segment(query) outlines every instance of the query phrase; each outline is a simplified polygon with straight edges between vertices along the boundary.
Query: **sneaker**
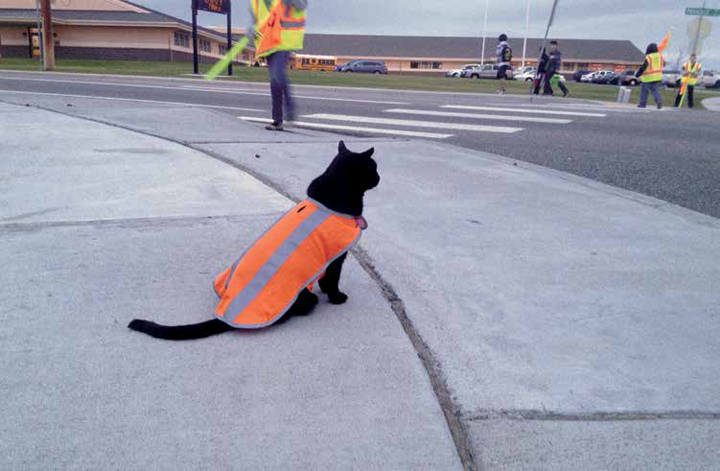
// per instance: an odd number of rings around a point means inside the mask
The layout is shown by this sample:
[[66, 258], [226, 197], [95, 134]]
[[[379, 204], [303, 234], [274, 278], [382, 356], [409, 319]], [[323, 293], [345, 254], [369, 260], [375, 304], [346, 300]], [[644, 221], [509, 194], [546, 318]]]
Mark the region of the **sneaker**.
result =
[[567, 98], [569, 96], [569, 92], [563, 92], [563, 98]]
[[506, 91], [504, 90], [499, 90], [495, 93], [502, 95], [506, 94]]
[[657, 104], [657, 109], [662, 109], [662, 104], [660, 103], [661, 104]]
[[284, 130], [283, 125], [283, 123], [279, 123], [273, 122], [273, 123], [266, 125], [265, 128], [266, 130], [275, 131], [282, 131]]

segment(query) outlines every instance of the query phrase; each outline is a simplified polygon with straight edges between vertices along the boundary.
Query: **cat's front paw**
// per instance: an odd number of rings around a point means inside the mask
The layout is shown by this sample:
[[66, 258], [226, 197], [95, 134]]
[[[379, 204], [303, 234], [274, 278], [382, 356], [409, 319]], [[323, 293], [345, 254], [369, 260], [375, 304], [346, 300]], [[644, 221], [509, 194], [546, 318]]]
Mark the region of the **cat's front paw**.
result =
[[330, 303], [335, 304], [342, 304], [346, 302], [348, 298], [349, 297], [345, 294], [339, 291], [332, 293], [327, 293], [328, 299]]

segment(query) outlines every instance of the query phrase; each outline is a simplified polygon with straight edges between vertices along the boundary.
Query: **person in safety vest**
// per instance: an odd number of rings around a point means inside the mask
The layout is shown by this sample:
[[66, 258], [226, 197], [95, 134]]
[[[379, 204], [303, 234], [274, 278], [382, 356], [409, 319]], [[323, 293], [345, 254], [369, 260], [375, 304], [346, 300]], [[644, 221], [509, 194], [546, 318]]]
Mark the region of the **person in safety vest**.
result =
[[279, 131], [283, 130], [283, 104], [286, 112], [287, 121], [292, 121], [294, 117], [294, 104], [290, 94], [290, 88], [286, 73], [286, 66], [292, 52], [303, 48], [307, 4], [307, 0], [250, 0], [251, 23], [247, 29], [247, 37], [255, 39], [255, 61], [265, 57], [269, 72], [272, 103], [272, 123], [265, 128], [269, 130]]
[[659, 88], [662, 77], [662, 71], [664, 64], [664, 60], [658, 49], [657, 44], [652, 43], [647, 46], [645, 60], [643, 64], [637, 71], [635, 75], [640, 79], [641, 85], [640, 97], [638, 107], [645, 108], [647, 104], [648, 93], [651, 93], [657, 105], [658, 110], [662, 108], [662, 100], [659, 92]]
[[675, 107], [681, 106], [681, 101], [683, 94], [687, 94], [688, 104], [689, 108], [693, 108], [694, 104], [693, 99], [695, 85], [697, 84], [698, 77], [702, 68], [701, 64], [696, 61], [696, 55], [692, 53], [689, 61], [684, 63], [682, 69], [683, 75], [681, 81], [681, 86], [678, 87], [678, 91], [675, 102]]

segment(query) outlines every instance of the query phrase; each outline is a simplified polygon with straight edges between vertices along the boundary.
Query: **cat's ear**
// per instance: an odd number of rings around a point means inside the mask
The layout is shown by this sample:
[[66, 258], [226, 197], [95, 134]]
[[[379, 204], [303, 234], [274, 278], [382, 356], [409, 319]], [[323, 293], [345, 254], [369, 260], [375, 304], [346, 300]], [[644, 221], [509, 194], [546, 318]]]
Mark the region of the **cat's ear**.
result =
[[375, 147], [371, 148], [361, 154], [362, 156], [370, 158], [374, 153], [374, 148]]
[[345, 145], [344, 142], [345, 141], [340, 140], [339, 143], [338, 147], [338, 151], [340, 154], [349, 152]]

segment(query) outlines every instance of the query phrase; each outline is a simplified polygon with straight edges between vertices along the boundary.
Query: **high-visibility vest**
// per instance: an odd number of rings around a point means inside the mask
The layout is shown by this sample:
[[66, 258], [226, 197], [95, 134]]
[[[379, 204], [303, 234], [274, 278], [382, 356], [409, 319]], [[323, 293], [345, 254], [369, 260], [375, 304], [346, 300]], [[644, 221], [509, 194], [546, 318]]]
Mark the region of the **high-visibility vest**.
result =
[[251, 0], [251, 9], [255, 18], [256, 32], [255, 43], [256, 59], [268, 56], [277, 51], [284, 50], [299, 50], [303, 48], [306, 16], [304, 10], [299, 10], [287, 5], [283, 5], [282, 0], [273, 0], [269, 9], [264, 0]]
[[356, 217], [336, 212], [309, 198], [299, 203], [279, 219], [231, 266], [216, 277], [214, 284], [215, 291], [221, 299], [215, 311], [216, 317], [236, 328], [250, 329], [268, 326], [279, 320], [295, 301], [301, 290], [309, 286], [322, 276], [330, 263], [344, 254], [360, 240], [361, 228]]
[[651, 53], [646, 56], [646, 61], [648, 62], [648, 66], [640, 77], [641, 82], [645, 83], [658, 82], [662, 80], [662, 71], [664, 63], [663, 56], [659, 53]]
[[683, 76], [681, 80], [683, 84], [687, 83], [687, 85], [693, 86], [697, 84], [697, 75], [701, 68], [701, 64], [696, 61], [693, 65], [689, 62], [685, 62], [683, 65]]

